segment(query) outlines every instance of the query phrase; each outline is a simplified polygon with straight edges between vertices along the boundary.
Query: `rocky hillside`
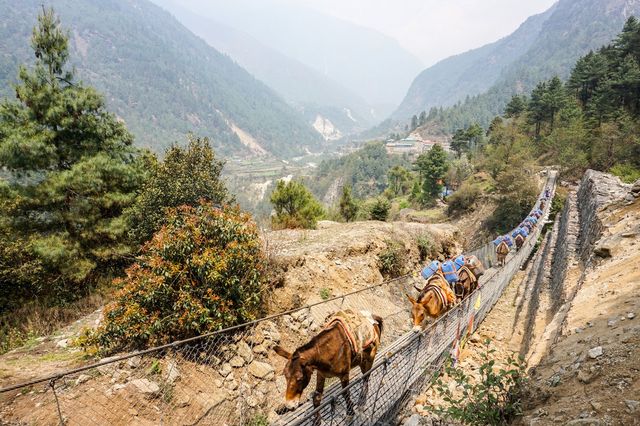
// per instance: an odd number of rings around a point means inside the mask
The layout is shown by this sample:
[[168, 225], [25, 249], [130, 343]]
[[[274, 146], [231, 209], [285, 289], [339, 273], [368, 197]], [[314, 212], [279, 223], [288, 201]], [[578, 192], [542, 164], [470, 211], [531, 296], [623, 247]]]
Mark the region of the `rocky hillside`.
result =
[[[208, 424], [221, 424], [232, 419], [248, 423], [257, 409], [272, 421], [277, 419], [274, 409], [279, 406], [284, 390], [284, 377], [275, 373], [283, 368], [283, 360], [270, 349], [278, 342], [288, 348], [302, 344], [323, 325], [327, 315], [339, 309], [366, 309], [385, 317], [384, 344], [392, 341], [411, 327], [404, 293], [413, 287], [413, 277], [408, 278], [263, 323], [233, 334], [233, 339], [212, 340], [210, 345], [188, 346], [170, 356], [164, 353], [139, 356], [68, 377], [58, 385], [61, 404], [67, 419], [112, 424], [129, 424], [132, 418], [142, 423], [157, 424], [162, 420], [155, 404], [170, 403], [173, 418], [192, 425], [205, 418]], [[409, 223], [364, 222], [345, 224], [321, 222], [317, 231], [289, 230], [268, 232], [263, 237], [272, 266], [274, 287], [267, 296], [267, 313], [277, 313], [382, 283], [387, 277], [380, 261], [390, 247], [395, 247], [401, 272], [415, 271], [419, 262], [418, 238], [429, 240], [429, 256], [449, 256], [460, 251], [456, 229], [448, 225], [428, 225]], [[101, 322], [101, 310], [96, 312], [50, 336], [32, 340], [28, 345], [0, 356], [0, 387], [91, 362], [74, 343], [84, 327], [96, 327]], [[0, 419], [45, 424], [57, 422], [51, 393], [35, 385], [34, 390], [0, 395]], [[169, 386], [172, 394], [164, 393]]]
[[0, 30], [0, 97], [14, 96], [10, 84], [15, 81], [20, 63], [30, 63], [33, 55], [28, 41], [42, 4], [54, 7], [64, 27], [70, 30], [71, 59], [80, 78], [104, 94], [109, 108], [124, 120], [136, 138], [137, 144], [161, 152], [172, 143], [184, 140], [187, 131], [210, 137], [220, 152], [226, 155], [260, 155], [266, 153], [282, 157], [291, 157], [310, 151], [322, 150], [322, 139], [301, 114], [265, 85], [224, 55], [193, 34], [168, 13], [146, 0], [104, 0], [99, 2], [88, 0], [26, 0], [22, 1], [0, 0], [3, 20]]

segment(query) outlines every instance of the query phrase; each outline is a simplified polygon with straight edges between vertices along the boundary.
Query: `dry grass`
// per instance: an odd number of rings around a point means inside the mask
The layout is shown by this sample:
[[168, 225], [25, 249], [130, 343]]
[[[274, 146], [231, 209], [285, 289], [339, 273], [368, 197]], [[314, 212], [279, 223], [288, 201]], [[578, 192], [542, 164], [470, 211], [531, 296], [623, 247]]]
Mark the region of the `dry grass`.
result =
[[56, 306], [50, 301], [32, 301], [13, 311], [4, 313], [0, 317], [0, 355], [15, 348], [25, 345], [34, 344], [36, 338], [54, 333], [57, 330], [103, 306], [110, 298], [114, 289], [108, 285], [104, 285], [77, 300], [61, 306]]

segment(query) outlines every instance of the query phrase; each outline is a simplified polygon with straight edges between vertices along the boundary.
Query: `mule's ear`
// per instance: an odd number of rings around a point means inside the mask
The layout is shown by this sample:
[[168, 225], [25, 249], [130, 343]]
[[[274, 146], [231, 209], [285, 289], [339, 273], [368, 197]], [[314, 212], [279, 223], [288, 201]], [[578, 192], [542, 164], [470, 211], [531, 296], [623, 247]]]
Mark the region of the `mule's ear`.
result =
[[405, 294], [408, 299], [412, 304], [416, 304], [417, 303], [416, 299], [415, 299], [407, 294], [405, 292]]
[[274, 347], [274, 351], [279, 355], [285, 358], [290, 360], [292, 356], [292, 354], [280, 346], [279, 345]]

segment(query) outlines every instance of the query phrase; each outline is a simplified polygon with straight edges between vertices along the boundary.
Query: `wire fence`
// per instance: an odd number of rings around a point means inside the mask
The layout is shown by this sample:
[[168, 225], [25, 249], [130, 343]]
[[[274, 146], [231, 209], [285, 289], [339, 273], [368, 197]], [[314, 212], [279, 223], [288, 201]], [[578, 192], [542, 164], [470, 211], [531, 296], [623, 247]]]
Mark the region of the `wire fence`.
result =
[[[0, 424], [23, 425], [174, 425], [311, 424], [319, 417], [328, 424], [383, 424], [391, 420], [415, 387], [432, 375], [444, 360], [451, 344], [480, 322], [491, 308], [511, 278], [533, 250], [540, 226], [519, 252], [510, 255], [504, 268], [487, 270], [478, 290], [421, 333], [410, 332], [410, 307], [404, 293], [411, 293], [417, 277], [406, 275], [317, 303], [216, 332], [144, 351], [104, 359], [97, 363], [0, 389]], [[279, 417], [273, 411], [281, 404], [286, 383], [279, 370], [285, 363], [271, 350], [278, 343], [292, 350], [319, 332], [329, 314], [347, 308], [355, 310], [367, 310], [384, 318], [382, 348], [372, 370], [365, 376], [355, 373], [348, 388], [342, 390], [337, 383], [328, 382], [323, 402], [316, 410], [307, 402], [293, 413]], [[367, 381], [369, 390], [366, 400], [354, 416], [348, 415], [355, 407], [346, 407], [343, 396], [348, 390], [357, 402]], [[484, 247], [474, 253], [485, 263], [489, 262], [493, 251]], [[549, 177], [548, 186], [555, 183], [555, 174]], [[307, 389], [316, 388], [312, 382]]]
[[271, 412], [270, 422], [275, 420], [274, 409], [280, 404], [284, 390], [284, 380], [274, 366], [282, 366], [283, 362], [272, 350], [277, 343], [291, 349], [299, 346], [320, 330], [329, 315], [341, 309], [369, 310], [385, 318], [385, 333], [381, 342], [387, 346], [410, 328], [405, 293], [412, 291], [415, 280], [412, 275], [405, 275], [348, 294], [210, 334], [135, 353], [104, 359], [98, 363], [0, 389], [0, 424], [52, 425], [56, 424], [77, 425], [173, 424], [178, 425], [261, 424]]
[[[452, 350], [474, 331], [490, 311], [514, 276], [534, 251], [543, 228], [542, 222], [529, 236], [520, 250], [510, 252], [504, 266], [498, 269], [492, 268], [481, 278], [479, 288], [468, 297], [421, 332], [408, 332], [384, 349], [371, 370], [364, 375], [355, 374], [349, 385], [343, 389], [335, 385], [325, 393], [323, 401], [316, 409], [309, 403], [284, 419], [278, 424], [287, 425], [313, 425], [319, 423], [333, 425], [377, 425], [396, 424], [397, 413], [413, 393], [420, 389], [424, 383], [430, 380]], [[493, 258], [495, 250], [492, 242], [472, 252], [487, 264]], [[552, 198], [554, 194], [557, 172], [550, 172], [544, 190], [549, 189]], [[548, 201], [544, 209], [543, 220], [548, 217], [550, 205]], [[349, 400], [362, 402], [349, 405]]]

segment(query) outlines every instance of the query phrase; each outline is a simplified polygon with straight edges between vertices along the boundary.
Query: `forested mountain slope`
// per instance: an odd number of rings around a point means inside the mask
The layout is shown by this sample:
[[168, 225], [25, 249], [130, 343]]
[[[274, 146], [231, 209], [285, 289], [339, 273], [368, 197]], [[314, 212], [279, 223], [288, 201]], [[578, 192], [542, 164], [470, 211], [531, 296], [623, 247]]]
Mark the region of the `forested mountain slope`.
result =
[[[477, 121], [486, 126], [496, 114], [501, 113], [504, 107], [513, 94], [528, 92], [540, 81], [557, 75], [565, 79], [579, 57], [610, 42], [620, 30], [628, 16], [640, 14], [640, 3], [636, 0], [560, 0], [557, 4], [538, 18], [546, 18], [541, 24], [537, 35], [525, 51], [502, 71], [499, 77], [489, 90], [482, 94], [471, 98], [433, 117], [426, 127], [436, 126], [451, 131]], [[417, 109], [411, 114], [419, 114], [422, 109]]]
[[425, 70], [416, 77], [402, 103], [394, 113], [393, 118], [404, 119], [422, 111], [427, 111], [432, 107], [449, 106], [453, 105], [469, 96], [475, 95], [483, 92], [490, 88], [498, 79], [503, 71], [529, 49], [538, 37], [544, 23], [552, 12], [552, 8], [546, 12], [531, 17], [526, 21], [511, 35], [488, 45], [446, 59]]
[[216, 20], [199, 15], [183, 7], [180, 2], [173, 0], [152, 0], [157, 4], [172, 13], [175, 17], [195, 34], [204, 39], [208, 44], [229, 56], [252, 74], [272, 88], [294, 107], [305, 115], [309, 123], [313, 123], [318, 115], [328, 119], [343, 133], [365, 130], [384, 117], [376, 117], [371, 107], [359, 96], [312, 68], [262, 43], [247, 33]]
[[181, 0], [180, 4], [203, 15], [247, 33], [264, 44], [304, 64], [359, 95], [369, 104], [377, 108], [380, 116], [387, 116], [399, 104], [411, 82], [422, 67], [420, 61], [401, 47], [396, 41], [378, 32], [329, 16], [306, 7], [294, 0]]
[[18, 1], [0, 0], [3, 18], [0, 29], [0, 95], [15, 96], [9, 84], [15, 81], [19, 63], [31, 63], [29, 39], [40, 5], [52, 6], [60, 16], [63, 25], [71, 31], [71, 57], [80, 78], [104, 93], [110, 109], [123, 119], [136, 137], [137, 144], [161, 151], [171, 143], [184, 140], [184, 134], [190, 131], [212, 138], [218, 150], [227, 155], [265, 152], [285, 157], [320, 148], [321, 138], [306, 122], [304, 118], [274, 92], [227, 57], [208, 45], [185, 28], [167, 12], [145, 0], [24, 0]]

